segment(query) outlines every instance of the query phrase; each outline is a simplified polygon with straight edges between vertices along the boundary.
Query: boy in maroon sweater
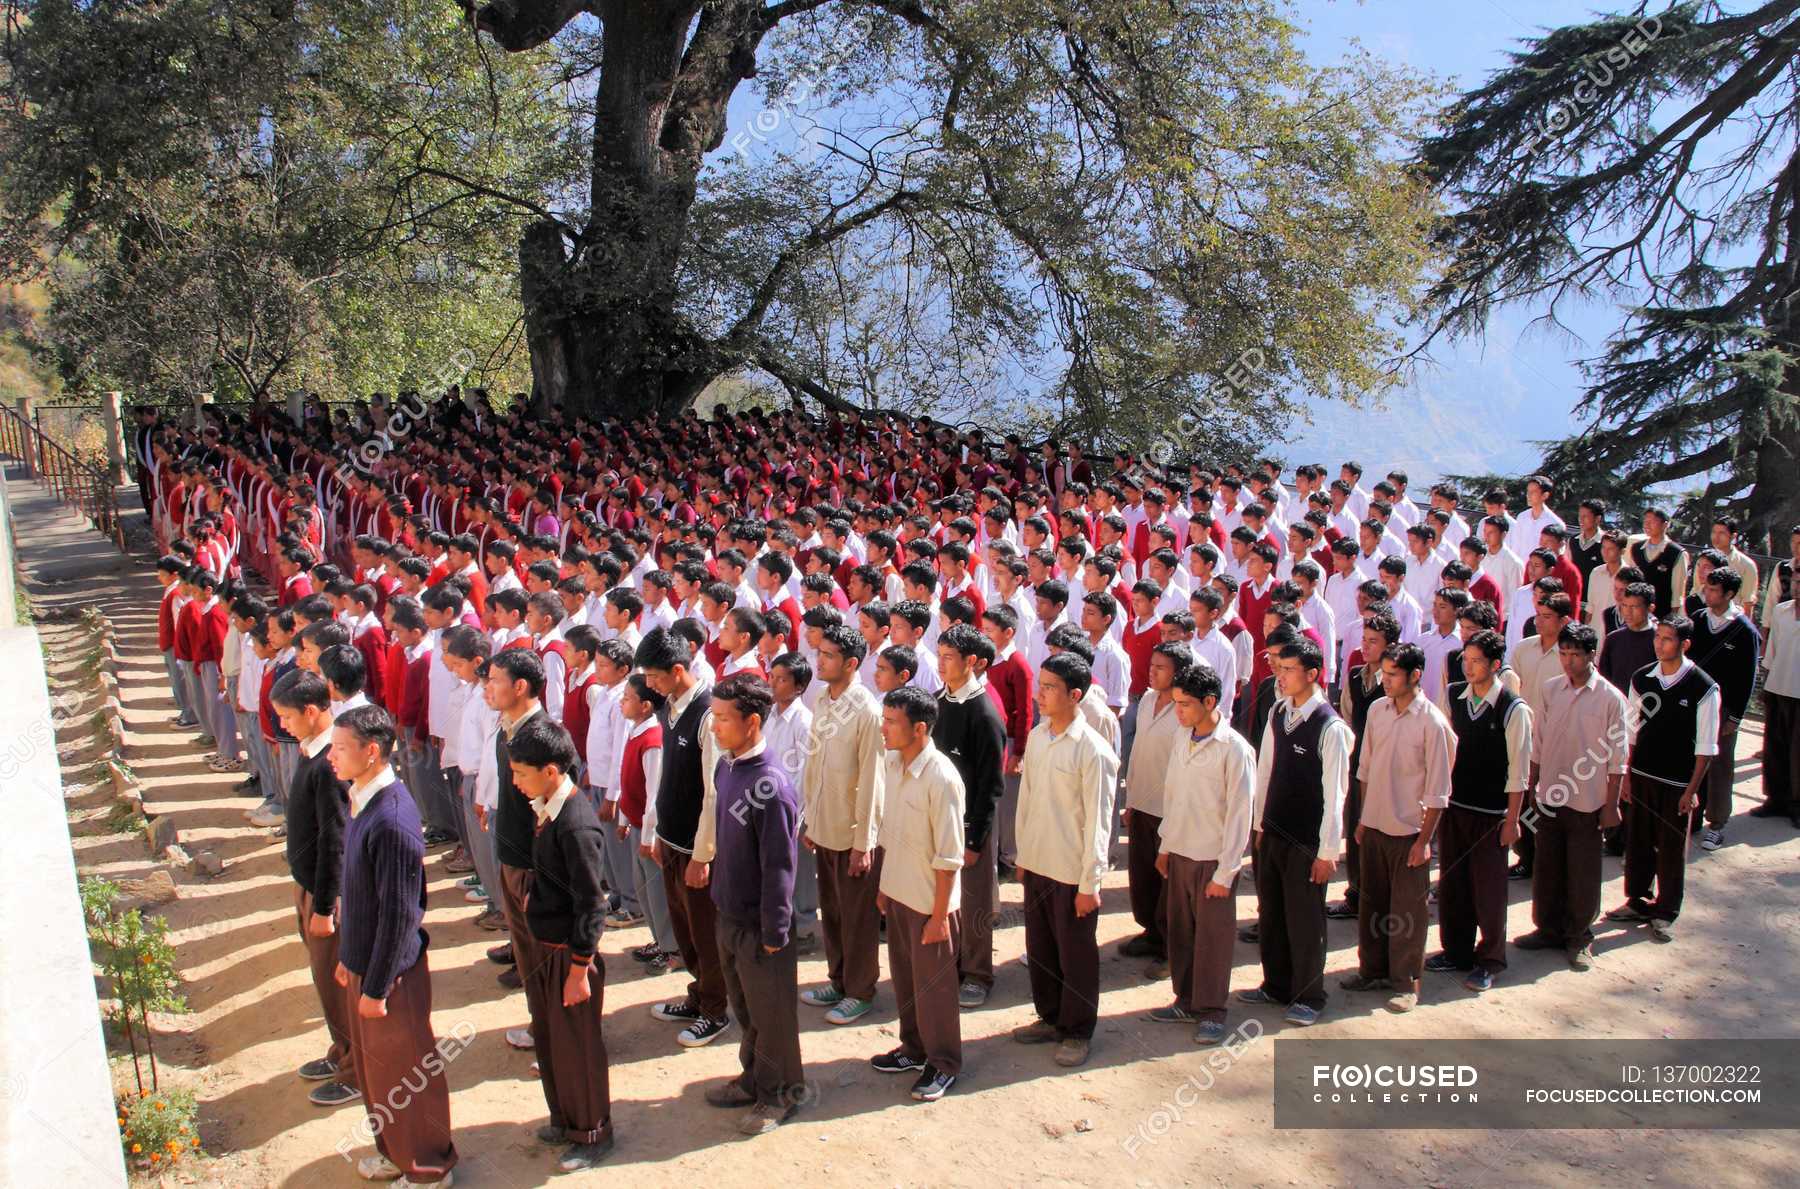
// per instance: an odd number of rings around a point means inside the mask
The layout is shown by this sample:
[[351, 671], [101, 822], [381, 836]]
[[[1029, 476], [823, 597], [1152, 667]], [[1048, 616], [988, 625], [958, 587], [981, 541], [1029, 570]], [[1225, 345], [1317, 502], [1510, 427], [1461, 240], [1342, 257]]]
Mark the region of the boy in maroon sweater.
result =
[[1023, 754], [1032, 723], [1033, 701], [1033, 672], [1014, 642], [1019, 616], [1011, 606], [1002, 603], [986, 609], [981, 616], [981, 630], [995, 646], [998, 656], [987, 671], [988, 693], [996, 702], [1006, 726], [1008, 741], [1003, 795], [997, 812], [999, 833], [998, 865], [1003, 877], [1012, 871], [1016, 857], [1015, 820]]
[[387, 698], [387, 666], [389, 657], [390, 639], [381, 618], [383, 600], [374, 586], [366, 583], [355, 587], [348, 594], [352, 643], [364, 659], [366, 679], [365, 688], [374, 703], [393, 709]]

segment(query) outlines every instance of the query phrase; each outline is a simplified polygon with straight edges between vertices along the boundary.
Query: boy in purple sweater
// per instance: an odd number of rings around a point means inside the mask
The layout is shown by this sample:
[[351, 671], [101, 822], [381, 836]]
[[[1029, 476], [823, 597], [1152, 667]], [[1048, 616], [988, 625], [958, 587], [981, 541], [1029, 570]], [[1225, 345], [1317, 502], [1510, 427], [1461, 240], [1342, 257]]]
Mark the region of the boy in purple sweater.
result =
[[767, 754], [762, 729], [774, 703], [771, 687], [758, 675], [741, 672], [725, 679], [712, 692], [711, 730], [722, 754], [716, 769], [716, 853], [709, 872], [712, 899], [717, 910], [718, 945], [732, 1013], [743, 1027], [740, 1049], [741, 1076], [706, 1090], [706, 1101], [720, 1108], [751, 1106], [738, 1127], [747, 1136], [771, 1132], [795, 1112], [806, 1093], [798, 1035], [797, 960], [793, 931], [795, 874], [797, 862], [799, 797], [778, 757]]
[[[372, 1180], [393, 1180], [402, 1186], [449, 1186], [458, 1155], [451, 1139], [446, 1071], [431, 1030], [431, 985], [426, 950], [429, 938], [422, 926], [425, 897], [421, 822], [414, 800], [391, 766], [396, 736], [394, 720], [379, 706], [358, 706], [336, 717], [328, 756], [335, 775], [347, 784], [350, 815], [345, 839], [336, 979], [348, 998], [356, 1072], [378, 1153], [357, 1163], [360, 1176]], [[424, 1077], [423, 1090], [404, 1084]]]

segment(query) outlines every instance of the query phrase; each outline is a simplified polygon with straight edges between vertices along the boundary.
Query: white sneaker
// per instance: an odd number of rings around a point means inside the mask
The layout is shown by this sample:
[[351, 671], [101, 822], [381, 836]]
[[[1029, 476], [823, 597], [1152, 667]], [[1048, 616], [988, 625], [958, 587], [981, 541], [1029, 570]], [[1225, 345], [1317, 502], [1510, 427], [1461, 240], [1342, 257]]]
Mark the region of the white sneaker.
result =
[[507, 1045], [515, 1049], [528, 1051], [535, 1049], [533, 1036], [529, 1028], [514, 1028], [506, 1030], [504, 1039]]
[[249, 823], [258, 827], [271, 827], [283, 824], [285, 820], [285, 812], [278, 806], [263, 805], [256, 808], [247, 815]]
[[402, 1176], [402, 1170], [386, 1157], [378, 1153], [359, 1160], [356, 1167], [359, 1176], [366, 1180], [375, 1181], [392, 1181]]
[[447, 1171], [441, 1179], [427, 1182], [414, 1180], [410, 1178], [403, 1178], [396, 1183], [396, 1189], [449, 1189], [453, 1184], [454, 1176], [453, 1171]]

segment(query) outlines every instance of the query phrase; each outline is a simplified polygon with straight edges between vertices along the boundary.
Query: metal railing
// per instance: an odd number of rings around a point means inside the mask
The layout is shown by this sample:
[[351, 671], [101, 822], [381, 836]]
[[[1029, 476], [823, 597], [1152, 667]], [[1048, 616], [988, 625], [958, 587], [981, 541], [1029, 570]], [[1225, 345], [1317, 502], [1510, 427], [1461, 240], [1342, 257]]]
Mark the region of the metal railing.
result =
[[37, 479], [61, 501], [91, 521], [94, 527], [112, 539], [122, 552], [126, 547], [114, 486], [104, 466], [96, 466], [82, 460], [44, 434], [13, 407], [0, 404], [0, 453], [23, 462], [30, 476]]

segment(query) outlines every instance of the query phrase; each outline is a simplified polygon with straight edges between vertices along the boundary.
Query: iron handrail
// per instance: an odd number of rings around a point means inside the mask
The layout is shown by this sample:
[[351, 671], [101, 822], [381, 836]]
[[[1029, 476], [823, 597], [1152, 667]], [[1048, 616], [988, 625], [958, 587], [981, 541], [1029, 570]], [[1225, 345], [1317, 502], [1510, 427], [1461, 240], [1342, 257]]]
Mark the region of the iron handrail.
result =
[[87, 463], [46, 435], [11, 406], [0, 404], [0, 453], [21, 461], [29, 474], [52, 492], [58, 499], [90, 520], [94, 527], [109, 537], [122, 552], [126, 549], [123, 526], [119, 513], [114, 485], [104, 469]]

